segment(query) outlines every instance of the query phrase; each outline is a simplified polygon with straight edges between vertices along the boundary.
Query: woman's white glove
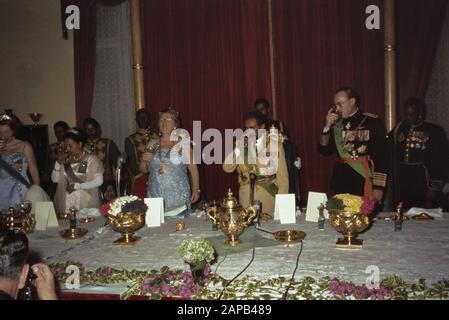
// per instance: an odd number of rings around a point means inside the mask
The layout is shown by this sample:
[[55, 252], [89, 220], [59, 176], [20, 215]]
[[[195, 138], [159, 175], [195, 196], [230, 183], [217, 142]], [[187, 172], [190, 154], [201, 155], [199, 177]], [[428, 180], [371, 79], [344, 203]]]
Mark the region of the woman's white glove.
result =
[[301, 169], [302, 165], [302, 159], [299, 157], [296, 158], [298, 159], [294, 162], [294, 166], [299, 170]]
[[74, 189], [77, 190], [88, 190], [100, 187], [103, 183], [103, 176], [101, 175], [97, 175], [94, 179], [88, 182], [82, 183], [75, 183], [74, 185]]

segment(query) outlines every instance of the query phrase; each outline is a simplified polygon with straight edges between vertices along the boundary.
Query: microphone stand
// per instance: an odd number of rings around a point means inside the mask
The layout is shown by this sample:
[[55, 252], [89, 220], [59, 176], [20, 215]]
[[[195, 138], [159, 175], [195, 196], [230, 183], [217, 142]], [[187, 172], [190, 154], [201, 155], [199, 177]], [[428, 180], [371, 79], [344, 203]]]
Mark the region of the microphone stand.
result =
[[256, 174], [255, 173], [253, 169], [250, 173], [250, 205], [254, 207], [255, 208], [257, 213], [256, 215], [255, 226], [256, 230], [258, 230], [272, 235], [275, 233], [270, 231], [269, 231], [260, 227], [260, 217], [262, 210], [262, 204], [260, 200], [254, 200], [255, 182], [257, 178]]
[[120, 184], [121, 180], [120, 182], [121, 176], [121, 163], [120, 166], [117, 167], [116, 172], [116, 184], [117, 196], [120, 197], [121, 195]]
[[116, 184], [117, 196], [120, 197], [121, 197], [121, 171], [122, 167], [125, 162], [127, 157], [126, 153], [124, 153], [120, 155], [117, 162], [117, 167], [115, 171], [116, 179]]
[[255, 170], [251, 170], [250, 175], [249, 173], [250, 181], [250, 189], [249, 202], [252, 207], [254, 204], [254, 196], [255, 182], [257, 177], [254, 171]]

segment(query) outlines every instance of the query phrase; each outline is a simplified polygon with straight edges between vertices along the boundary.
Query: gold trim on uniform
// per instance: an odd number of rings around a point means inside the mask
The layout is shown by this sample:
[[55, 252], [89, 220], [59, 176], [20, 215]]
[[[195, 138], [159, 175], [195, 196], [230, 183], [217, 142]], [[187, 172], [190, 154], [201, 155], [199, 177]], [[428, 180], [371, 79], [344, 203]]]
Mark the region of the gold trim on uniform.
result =
[[382, 173], [378, 172], [375, 172], [373, 178], [373, 185], [375, 186], [384, 187], [385, 189], [387, 182], [387, 174]]
[[379, 118], [379, 116], [375, 114], [369, 113], [363, 113], [364, 115], [372, 118]]
[[330, 134], [328, 133], [326, 134], [321, 134], [319, 143], [320, 143], [321, 146], [327, 146], [329, 144], [330, 140]]

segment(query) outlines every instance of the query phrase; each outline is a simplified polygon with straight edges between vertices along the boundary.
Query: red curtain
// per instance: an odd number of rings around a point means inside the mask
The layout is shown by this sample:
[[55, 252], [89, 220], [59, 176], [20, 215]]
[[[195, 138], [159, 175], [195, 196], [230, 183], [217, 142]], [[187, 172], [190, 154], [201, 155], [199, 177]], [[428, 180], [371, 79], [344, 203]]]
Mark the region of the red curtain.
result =
[[[96, 0], [61, 0], [62, 15], [66, 18], [65, 8], [70, 5], [76, 5], [80, 10], [80, 30], [74, 30], [74, 54], [75, 76], [75, 99], [77, 124], [80, 125], [85, 118], [90, 117], [92, 103], [94, 90], [96, 51]], [[63, 23], [65, 26], [65, 18], [63, 18]]]
[[[241, 127], [243, 113], [251, 109], [255, 97], [271, 98], [268, 15], [268, 0], [141, 0], [144, 53], [146, 102], [155, 122], [159, 110], [173, 104], [180, 113], [186, 128], [191, 132], [193, 120], [202, 120], [202, 131], [209, 128], [223, 129]], [[383, 54], [383, 30], [366, 30], [365, 25], [367, 5], [378, 5], [381, 9], [383, 0], [272, 0], [278, 118], [287, 123], [293, 142], [298, 146], [303, 165], [301, 180], [302, 190], [327, 191], [332, 160], [317, 155], [316, 144], [325, 114], [330, 107], [334, 90], [341, 86], [352, 86], [361, 93], [363, 110], [384, 117]], [[426, 90], [445, 10], [446, 0], [398, 0], [399, 94], [401, 102], [411, 95], [423, 96]], [[81, 30], [75, 32], [75, 77], [77, 118], [78, 122], [90, 115], [93, 94], [95, 63], [95, 0], [62, 1], [71, 4], [79, 4], [81, 11]], [[237, 190], [236, 177], [224, 174], [220, 165], [202, 166], [203, 188], [209, 199], [220, 199], [228, 187]]]
[[403, 105], [408, 98], [413, 97], [425, 98], [431, 75], [435, 57], [439, 42], [448, 3], [448, 0], [434, 0], [430, 1], [414, 0], [398, 0], [397, 16], [398, 22], [398, 73], [399, 81], [398, 86], [399, 102], [398, 109], [400, 115]]
[[[232, 128], [242, 127], [243, 111], [252, 109], [252, 102], [259, 97], [270, 98], [269, 53], [267, 15], [267, 0], [146, 0], [142, 2], [142, 22], [143, 28], [146, 103], [156, 121], [157, 112], [168, 106], [175, 106], [180, 113], [186, 129], [192, 134], [192, 121], [201, 119], [203, 131], [209, 128], [217, 128], [223, 133], [225, 128]], [[202, 188], [209, 199], [222, 199], [226, 191], [230, 186], [237, 194], [237, 177], [228, 175], [223, 172], [221, 165], [202, 165], [200, 169], [203, 179]]]
[[273, 4], [274, 38], [276, 51], [277, 94], [279, 117], [288, 126], [293, 141], [297, 144], [303, 163], [301, 184], [303, 193], [303, 201], [307, 201], [305, 191], [329, 191], [328, 185], [334, 159], [325, 158], [316, 153], [318, 138], [324, 124], [325, 115], [332, 105], [334, 92], [340, 87], [347, 86], [355, 88], [362, 96], [362, 107], [364, 111], [384, 116], [383, 58], [383, 30], [366, 30], [365, 23], [366, 18], [365, 9], [368, 5], [377, 5], [381, 8], [381, 1], [365, 0], [358, 1], [348, 0], [275, 0]]

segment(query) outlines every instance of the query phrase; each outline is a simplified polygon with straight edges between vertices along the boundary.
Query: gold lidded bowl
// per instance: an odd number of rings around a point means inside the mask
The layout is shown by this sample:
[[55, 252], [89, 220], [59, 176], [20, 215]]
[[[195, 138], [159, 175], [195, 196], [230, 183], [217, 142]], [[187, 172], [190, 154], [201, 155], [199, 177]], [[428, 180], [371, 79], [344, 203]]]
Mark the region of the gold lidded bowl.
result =
[[329, 220], [331, 224], [335, 230], [343, 235], [343, 238], [338, 239], [336, 246], [337, 249], [345, 249], [349, 250], [360, 249], [362, 248], [363, 240], [357, 238], [359, 233], [363, 232], [370, 226], [371, 222], [368, 216], [363, 215], [361, 212], [357, 212], [340, 210], [331, 209], [329, 212]]
[[2, 225], [6, 228], [10, 230], [17, 230], [28, 234], [33, 232], [36, 223], [35, 216], [29, 212], [25, 213], [16, 211], [14, 208], [10, 208], [6, 213], [0, 215], [0, 221]]
[[132, 236], [135, 232], [143, 227], [145, 223], [145, 213], [140, 211], [133, 211], [129, 212], [121, 213], [117, 215], [113, 215], [109, 214], [107, 218], [109, 223], [115, 232], [122, 234], [122, 237], [113, 242], [113, 245], [122, 246], [134, 245], [140, 238]]
[[257, 212], [255, 208], [253, 207], [244, 208], [240, 205], [230, 189], [229, 189], [226, 196], [223, 201], [219, 204], [206, 208], [206, 213], [209, 217], [222, 231], [228, 238], [226, 243], [232, 246], [237, 246], [240, 242], [239, 237], [252, 222], [256, 218]]

